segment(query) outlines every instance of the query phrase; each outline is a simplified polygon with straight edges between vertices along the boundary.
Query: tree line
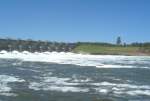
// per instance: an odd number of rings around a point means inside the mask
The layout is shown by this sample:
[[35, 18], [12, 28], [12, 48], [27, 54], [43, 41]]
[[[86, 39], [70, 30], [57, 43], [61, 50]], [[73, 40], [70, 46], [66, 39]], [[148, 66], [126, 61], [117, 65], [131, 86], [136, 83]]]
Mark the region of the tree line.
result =
[[21, 52], [22, 51], [38, 52], [51, 51], [49, 52], [54, 51], [60, 52], [62, 51], [66, 52], [70, 52], [74, 50], [74, 48], [80, 45], [86, 44], [89, 45], [94, 45], [110, 47], [139, 47], [141, 51], [146, 52], [150, 52], [150, 42], [142, 43], [134, 42], [136, 43], [126, 44], [124, 43], [123, 45], [121, 42], [121, 38], [117, 38], [117, 40], [116, 44], [109, 43], [95, 42], [79, 42], [73, 43], [57, 42], [43, 41], [39, 40], [37, 41], [29, 39], [28, 40], [16, 39], [6, 38], [8, 39], [2, 39], [1, 37], [0, 42], [0, 50], [4, 50], [11, 51], [16, 50]]

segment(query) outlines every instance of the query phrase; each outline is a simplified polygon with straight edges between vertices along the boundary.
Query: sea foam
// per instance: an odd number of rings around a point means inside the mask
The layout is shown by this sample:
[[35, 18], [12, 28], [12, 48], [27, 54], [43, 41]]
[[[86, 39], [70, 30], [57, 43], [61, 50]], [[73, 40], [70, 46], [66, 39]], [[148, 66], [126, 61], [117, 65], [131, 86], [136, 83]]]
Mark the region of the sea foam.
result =
[[17, 82], [24, 82], [26, 81], [17, 77], [10, 76], [6, 75], [0, 75], [0, 95], [11, 96], [16, 96], [16, 94], [12, 93], [9, 92], [13, 89], [8, 85], [8, 83]]
[[39, 78], [41, 79], [40, 81], [42, 82], [30, 82], [29, 87], [29, 89], [38, 90], [42, 90], [46, 91], [44, 90], [48, 91], [47, 90], [53, 91], [66, 92], [87, 92], [90, 90], [87, 88], [75, 87], [81, 84], [79, 83], [74, 83], [76, 82], [72, 83], [74, 82], [68, 82], [72, 79], [70, 78], [62, 78], [54, 77], [50, 77], [46, 76], [48, 77], [43, 77]]
[[[131, 65], [131, 62], [138, 63], [142, 63], [144, 59], [149, 60], [150, 60], [150, 57], [148, 56], [128, 56], [104, 55], [97, 55], [81, 54], [77, 54], [69, 52], [49, 52], [37, 53], [39, 52], [31, 53], [26, 51], [22, 52], [15, 51], [11, 52], [1, 51], [0, 54], [0, 58], [5, 59], [19, 59], [23, 61], [27, 61], [42, 62], [56, 63], [61, 64], [70, 64], [82, 66], [93, 66], [99, 68], [141, 68], [134, 65]], [[147, 63], [149, 63], [148, 61]]]

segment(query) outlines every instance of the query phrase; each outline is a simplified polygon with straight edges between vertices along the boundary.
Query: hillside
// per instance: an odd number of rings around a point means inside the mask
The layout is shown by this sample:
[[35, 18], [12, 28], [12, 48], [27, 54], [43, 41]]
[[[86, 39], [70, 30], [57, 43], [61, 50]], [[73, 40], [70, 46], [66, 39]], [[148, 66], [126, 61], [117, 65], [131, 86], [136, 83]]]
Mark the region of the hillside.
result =
[[144, 47], [134, 46], [107, 46], [95, 44], [81, 44], [77, 46], [74, 50], [74, 52], [79, 53], [84, 53], [93, 54], [97, 54], [112, 55], [150, 55], [150, 53], [148, 49], [144, 49]]

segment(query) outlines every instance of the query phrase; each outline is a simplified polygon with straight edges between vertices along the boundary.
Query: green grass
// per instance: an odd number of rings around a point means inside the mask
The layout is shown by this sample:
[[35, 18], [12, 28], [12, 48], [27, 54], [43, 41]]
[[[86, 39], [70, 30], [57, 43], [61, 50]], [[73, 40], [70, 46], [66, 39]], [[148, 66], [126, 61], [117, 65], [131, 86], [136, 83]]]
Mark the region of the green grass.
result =
[[78, 45], [74, 50], [74, 52], [78, 53], [82, 53], [97, 54], [116, 54], [120, 55], [118, 54], [126, 55], [130, 55], [138, 53], [140, 49], [138, 48], [140, 47], [134, 47], [130, 46], [126, 47], [120, 46], [106, 46], [96, 45], [82, 44], [83, 45]]

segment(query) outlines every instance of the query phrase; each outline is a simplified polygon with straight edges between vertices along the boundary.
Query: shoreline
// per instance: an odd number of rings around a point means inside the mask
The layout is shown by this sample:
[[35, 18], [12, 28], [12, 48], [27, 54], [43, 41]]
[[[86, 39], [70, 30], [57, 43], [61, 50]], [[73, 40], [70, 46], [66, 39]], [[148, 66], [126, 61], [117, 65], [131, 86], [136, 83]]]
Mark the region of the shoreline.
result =
[[119, 54], [114, 53], [110, 54], [112, 53], [94, 53], [80, 52], [74, 52], [72, 53], [87, 55], [85, 54], [92, 55], [109, 55], [120, 56], [118, 55], [125, 56], [150, 56], [150, 53], [144, 53], [140, 52], [134, 53], [117, 53]]
[[99, 54], [95, 53], [97, 54], [94, 53], [89, 54], [92, 55], [114, 55], [118, 56], [116, 55], [129, 56], [150, 56], [150, 54], [146, 53], [139, 53], [133, 54], [135, 53], [127, 54], [105, 54], [97, 53]]
[[75, 54], [88, 55], [98, 55], [96, 56], [101, 55], [105, 55], [103, 56], [107, 55], [105, 56], [109, 55], [118, 56], [150, 56], [150, 53], [143, 53], [139, 52], [135, 53], [117, 53], [119, 54], [114, 53], [110, 54], [112, 53], [94, 53], [80, 52], [72, 52], [74, 51], [70, 52], [62, 52], [64, 51], [60, 52], [55, 51], [49, 52], [50, 51], [38, 52], [34, 52], [24, 51], [20, 52], [15, 50], [10, 52], [5, 50], [1, 50], [0, 53], [0, 55], [4, 54], [11, 53], [15, 54], [20, 53], [26, 54], [31, 53], [41, 53], [45, 54], [52, 53], [71, 53]]

